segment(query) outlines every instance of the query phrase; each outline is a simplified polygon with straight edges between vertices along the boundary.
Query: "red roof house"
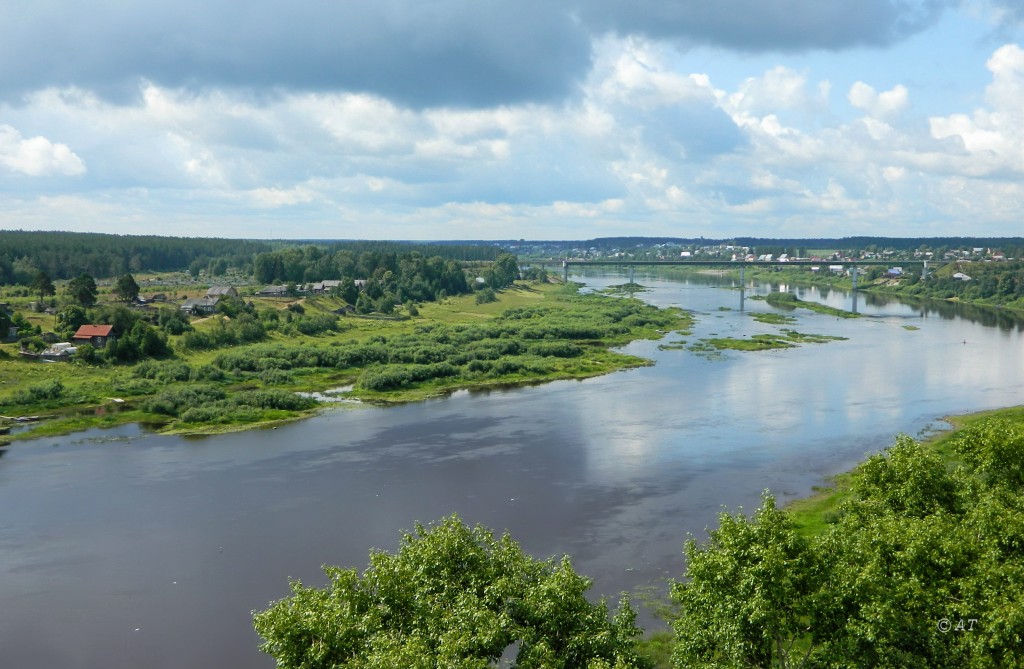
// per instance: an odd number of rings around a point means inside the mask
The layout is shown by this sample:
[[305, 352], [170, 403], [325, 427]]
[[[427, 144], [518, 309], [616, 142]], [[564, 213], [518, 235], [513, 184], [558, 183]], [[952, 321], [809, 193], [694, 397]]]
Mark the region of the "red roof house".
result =
[[78, 344], [88, 343], [98, 348], [104, 347], [108, 341], [115, 338], [112, 325], [97, 325], [87, 324], [81, 326], [72, 337], [73, 341]]

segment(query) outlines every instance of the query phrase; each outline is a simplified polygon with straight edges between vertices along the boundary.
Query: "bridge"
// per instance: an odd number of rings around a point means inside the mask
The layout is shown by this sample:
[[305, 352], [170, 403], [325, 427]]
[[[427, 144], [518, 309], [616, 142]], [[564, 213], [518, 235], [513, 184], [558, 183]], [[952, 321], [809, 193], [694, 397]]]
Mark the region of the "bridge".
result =
[[[560, 261], [562, 265], [564, 282], [568, 283], [569, 267], [629, 267], [629, 282], [634, 283], [635, 267], [676, 267], [680, 266], [703, 267], [719, 267], [740, 270], [740, 302], [742, 311], [745, 288], [745, 268], [762, 266], [779, 267], [803, 266], [812, 267], [826, 267], [839, 266], [852, 268], [853, 311], [857, 312], [857, 267], [870, 266], [922, 266], [921, 278], [927, 278], [929, 271], [929, 260], [884, 260], [862, 259], [822, 260], [818, 261], [804, 260], [644, 260], [609, 259], [597, 260], [579, 260], [565, 259]], [[559, 261], [551, 261], [543, 264], [555, 264]]]

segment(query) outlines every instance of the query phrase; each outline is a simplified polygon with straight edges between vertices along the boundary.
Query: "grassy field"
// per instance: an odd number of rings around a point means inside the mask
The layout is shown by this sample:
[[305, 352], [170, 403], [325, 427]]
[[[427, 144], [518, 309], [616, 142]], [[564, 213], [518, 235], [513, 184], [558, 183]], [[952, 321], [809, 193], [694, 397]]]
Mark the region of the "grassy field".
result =
[[[594, 376], [650, 362], [612, 349], [638, 338], [659, 338], [669, 331], [686, 330], [691, 318], [680, 310], [660, 310], [635, 300], [599, 295], [578, 295], [574, 287], [524, 282], [499, 292], [496, 302], [478, 303], [472, 294], [420, 305], [416, 317], [403, 311], [394, 316], [333, 316], [343, 302], [334, 296], [317, 296], [300, 299], [252, 298], [257, 312], [278, 311], [289, 326], [268, 330], [262, 341], [225, 347], [184, 348], [183, 335], [170, 338], [174, 356], [129, 365], [50, 363], [21, 359], [15, 343], [0, 346], [0, 416], [41, 418], [32, 431], [0, 436], [3, 441], [128, 422], [143, 422], [165, 432], [218, 432], [297, 418], [317, 412], [322, 405], [296, 395], [345, 387], [350, 399], [381, 403], [414, 401], [460, 389], [515, 385]], [[296, 331], [291, 317], [301, 312], [303, 318], [328, 317], [333, 329], [306, 336]], [[194, 334], [213, 333], [230, 325], [229, 319], [219, 315], [193, 320]]]

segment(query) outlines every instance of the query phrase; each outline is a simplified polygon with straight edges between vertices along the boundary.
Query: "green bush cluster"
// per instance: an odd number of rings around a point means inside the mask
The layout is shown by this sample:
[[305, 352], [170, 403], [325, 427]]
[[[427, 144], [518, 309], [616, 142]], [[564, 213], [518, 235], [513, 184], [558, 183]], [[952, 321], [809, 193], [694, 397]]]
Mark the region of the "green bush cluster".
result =
[[132, 373], [136, 378], [157, 380], [163, 382], [177, 382], [191, 380], [192, 371], [189, 365], [180, 361], [154, 361], [148, 360], [140, 363], [133, 368]]
[[384, 391], [397, 389], [428, 380], [454, 376], [458, 374], [458, 368], [448, 363], [443, 362], [434, 364], [418, 365], [390, 365], [370, 368], [364, 371], [359, 377], [358, 386], [364, 389], [374, 391]]
[[267, 335], [267, 329], [263, 322], [248, 314], [244, 314], [233, 320], [220, 320], [213, 328], [188, 332], [183, 335], [179, 344], [186, 350], [206, 350], [242, 344], [248, 344], [263, 341]]
[[23, 405], [30, 405], [60, 399], [64, 397], [66, 388], [60, 379], [52, 379], [18, 390], [11, 394], [9, 401], [4, 404]]
[[143, 404], [144, 411], [175, 417], [187, 423], [225, 423], [251, 421], [257, 420], [268, 411], [301, 411], [316, 407], [316, 400], [278, 389], [267, 389], [238, 392], [228, 396], [222, 388], [206, 385], [190, 385], [192, 386], [167, 388]]

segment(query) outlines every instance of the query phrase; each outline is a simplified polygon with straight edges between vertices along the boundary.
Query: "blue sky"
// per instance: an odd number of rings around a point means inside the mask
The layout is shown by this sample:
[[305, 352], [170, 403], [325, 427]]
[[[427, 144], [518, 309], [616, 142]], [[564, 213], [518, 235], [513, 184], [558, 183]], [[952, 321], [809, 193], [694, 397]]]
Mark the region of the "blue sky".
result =
[[0, 5], [0, 228], [259, 238], [468, 239], [579, 239], [617, 235], [813, 237], [1024, 235], [1024, 2], [1020, 0], [733, 0], [515, 0], [354, 0], [343, 3], [255, 0], [244, 6], [219, 0], [179, 0], [175, 3], [50, 0]]

